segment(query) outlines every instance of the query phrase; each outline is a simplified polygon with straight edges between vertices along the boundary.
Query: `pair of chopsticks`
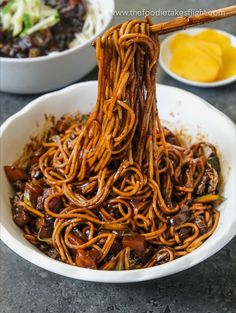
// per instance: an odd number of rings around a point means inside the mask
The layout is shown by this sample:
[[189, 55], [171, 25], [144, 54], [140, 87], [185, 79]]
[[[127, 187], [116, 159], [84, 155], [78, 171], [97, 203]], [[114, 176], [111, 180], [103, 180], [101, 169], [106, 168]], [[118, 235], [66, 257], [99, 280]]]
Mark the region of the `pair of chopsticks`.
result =
[[209, 11], [199, 15], [189, 16], [183, 16], [161, 23], [152, 25], [150, 28], [151, 28], [151, 32], [156, 33], [160, 35], [165, 34], [179, 30], [191, 27], [198, 25], [207, 23], [223, 19], [229, 17], [236, 16], [236, 5], [235, 5], [227, 7], [218, 9], [217, 10]]

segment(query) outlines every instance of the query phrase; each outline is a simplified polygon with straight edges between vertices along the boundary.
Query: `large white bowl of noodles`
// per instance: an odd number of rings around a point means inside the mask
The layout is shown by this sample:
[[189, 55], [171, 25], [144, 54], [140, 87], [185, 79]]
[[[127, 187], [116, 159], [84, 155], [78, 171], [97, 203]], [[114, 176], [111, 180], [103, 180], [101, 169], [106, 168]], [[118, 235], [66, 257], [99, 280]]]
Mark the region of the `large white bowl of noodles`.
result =
[[49, 55], [32, 58], [24, 58], [20, 59], [14, 58], [0, 57], [0, 91], [13, 93], [26, 94], [31, 94], [44, 92], [54, 90], [70, 84], [80, 79], [92, 70], [96, 66], [95, 52], [95, 48], [92, 47], [92, 43], [98, 35], [103, 34], [106, 29], [109, 28], [112, 19], [114, 8], [114, 0], [89, 0], [89, 2], [96, 10], [94, 8], [93, 15], [94, 23], [96, 23], [99, 18], [99, 26], [95, 27], [96, 31], [97, 32], [86, 38], [81, 38], [80, 34], [78, 34], [78, 40], [73, 43], [73, 47], [67, 50], [60, 52], [55, 52]]
[[1, 210], [1, 238], [5, 244], [19, 255], [35, 265], [55, 273], [76, 279], [100, 282], [115, 283], [135, 282], [158, 278], [176, 273], [191, 267], [203, 261], [224, 247], [236, 234], [236, 156], [236, 125], [222, 113], [200, 98], [186, 91], [173, 87], [161, 85], [157, 85], [157, 92], [158, 106], [163, 124], [175, 131], [181, 130], [187, 141], [198, 141], [202, 139], [207, 140], [216, 145], [221, 159], [221, 164], [224, 181], [224, 189], [222, 193], [226, 200], [219, 207], [221, 215], [219, 223], [215, 232], [198, 248], [189, 254], [171, 262], [151, 268], [123, 271], [107, 271], [86, 269], [72, 266], [50, 258], [33, 246], [23, 236], [23, 232], [13, 223], [9, 198], [12, 192], [11, 188], [4, 173], [3, 166], [11, 163], [17, 159], [31, 136], [37, 133], [37, 126], [43, 123], [45, 113], [51, 113], [58, 117], [65, 113], [74, 113], [79, 111], [83, 114], [89, 114], [96, 103], [97, 87], [97, 82], [93, 81], [74, 85], [56, 92], [50, 93], [39, 98], [30, 103], [22, 110], [8, 119], [1, 127], [1, 162], [0, 166], [1, 184], [0, 192]]

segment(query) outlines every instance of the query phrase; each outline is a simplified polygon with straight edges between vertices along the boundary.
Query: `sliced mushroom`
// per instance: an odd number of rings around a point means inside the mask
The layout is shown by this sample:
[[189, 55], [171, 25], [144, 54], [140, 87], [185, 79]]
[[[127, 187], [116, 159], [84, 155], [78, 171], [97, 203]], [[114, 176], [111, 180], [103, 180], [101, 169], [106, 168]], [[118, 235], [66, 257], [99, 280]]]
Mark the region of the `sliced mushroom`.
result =
[[215, 154], [213, 153], [208, 157], [207, 162], [209, 166], [213, 168], [219, 173], [221, 169], [220, 164], [220, 162], [218, 156]]
[[213, 168], [208, 169], [207, 172], [209, 178], [207, 191], [209, 192], [207, 193], [214, 193], [216, 191], [218, 184], [218, 182], [219, 180], [217, 171], [212, 167]]
[[199, 195], [203, 195], [205, 192], [206, 186], [209, 179], [208, 175], [204, 174], [198, 186], [197, 185], [196, 194]]

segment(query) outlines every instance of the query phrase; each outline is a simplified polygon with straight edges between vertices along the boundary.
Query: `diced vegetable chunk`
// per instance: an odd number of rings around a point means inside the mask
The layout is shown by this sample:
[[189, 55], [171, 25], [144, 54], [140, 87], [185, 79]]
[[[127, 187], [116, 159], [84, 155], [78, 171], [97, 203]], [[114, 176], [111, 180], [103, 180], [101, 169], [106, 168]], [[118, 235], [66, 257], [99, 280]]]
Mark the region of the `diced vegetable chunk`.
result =
[[18, 167], [10, 166], [4, 166], [5, 172], [8, 179], [11, 183], [15, 182], [19, 180], [20, 181], [26, 181], [28, 178], [28, 176], [24, 169]]

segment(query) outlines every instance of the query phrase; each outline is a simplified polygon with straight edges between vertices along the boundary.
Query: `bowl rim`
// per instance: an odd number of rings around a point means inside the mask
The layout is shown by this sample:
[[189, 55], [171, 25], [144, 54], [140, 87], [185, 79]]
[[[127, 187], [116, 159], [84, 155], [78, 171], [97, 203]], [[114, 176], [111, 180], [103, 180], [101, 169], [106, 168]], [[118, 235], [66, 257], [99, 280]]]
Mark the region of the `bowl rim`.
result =
[[181, 33], [185, 33], [187, 34], [195, 31], [198, 32], [209, 29], [214, 30], [220, 33], [225, 35], [229, 38], [235, 40], [235, 45], [236, 43], [236, 37], [234, 34], [215, 28], [209, 27], [205, 26], [207, 27], [200, 27], [188, 28], [184, 30], [177, 31], [172, 34], [168, 35], [161, 43], [160, 52], [160, 57], [159, 62], [163, 70], [170, 76], [178, 81], [179, 81], [188, 85], [195, 86], [195, 87], [208, 88], [224, 86], [233, 82], [236, 81], [236, 74], [230, 77], [225, 79], [212, 82], [199, 82], [190, 80], [180, 76], [172, 71], [166, 63], [163, 58], [163, 47], [167, 45], [168, 45], [169, 42], [176, 34]]
[[[223, 248], [236, 234], [236, 218], [234, 218], [224, 233], [222, 237], [208, 243], [207, 250], [205, 248], [201, 249], [204, 245], [201, 246], [189, 254], [173, 261], [156, 267], [126, 271], [109, 271], [85, 269], [66, 264], [60, 261], [54, 260], [38, 251], [33, 250], [33, 246], [29, 247], [18, 241], [5, 227], [0, 220], [0, 226], [1, 230], [0, 235], [1, 240], [13, 251], [31, 263], [49, 271], [71, 278], [95, 282], [114, 283], [122, 283], [137, 282], [159, 278], [177, 273], [187, 269], [205, 260]], [[81, 86], [86, 86], [90, 88], [97, 88], [97, 81], [88, 81], [86, 82], [78, 83], [60, 90], [49, 93], [37, 98], [29, 103], [24, 108], [7, 119], [0, 128], [0, 140], [4, 137], [4, 130], [12, 126], [10, 125], [15, 122], [13, 121], [28, 113], [42, 102], [44, 102], [48, 99], [55, 96], [66, 96]], [[231, 119], [204, 100], [196, 95], [180, 88], [159, 84], [156, 85], [173, 90], [180, 90], [182, 93], [190, 95], [202, 102], [202, 106], [213, 111], [221, 116], [227, 123], [229, 125], [230, 131], [236, 135], [236, 126]], [[236, 148], [235, 142], [232, 147]], [[200, 253], [200, 251], [204, 251], [204, 253]]]
[[[113, 18], [113, 14], [115, 9], [115, 0], [106, 0], [106, 3], [110, 2], [109, 3], [110, 7], [111, 6], [110, 10], [107, 15], [108, 19], [106, 23], [102, 26], [100, 30], [90, 38], [80, 45], [61, 51], [56, 51], [56, 53], [51, 54], [43, 56], [41, 56], [33, 58], [16, 58], [4, 57], [0, 57], [0, 62], [5, 63], [13, 63], [11, 64], [18, 63], [22, 63], [20, 64], [27, 63], [33, 63], [42, 62], [48, 60], [57, 59], [71, 54], [79, 50], [88, 45], [91, 45], [92, 43], [99, 35], [103, 34], [106, 29], [110, 24]], [[100, 2], [103, 0], [95, 0]]]

